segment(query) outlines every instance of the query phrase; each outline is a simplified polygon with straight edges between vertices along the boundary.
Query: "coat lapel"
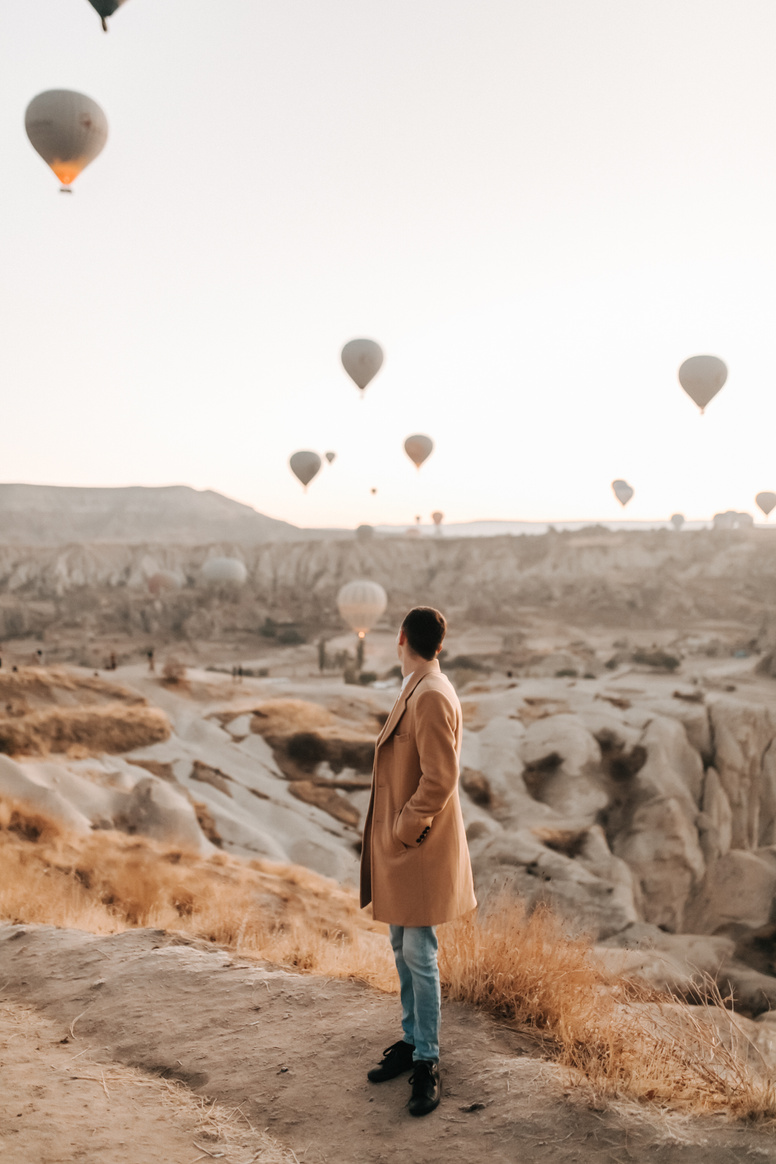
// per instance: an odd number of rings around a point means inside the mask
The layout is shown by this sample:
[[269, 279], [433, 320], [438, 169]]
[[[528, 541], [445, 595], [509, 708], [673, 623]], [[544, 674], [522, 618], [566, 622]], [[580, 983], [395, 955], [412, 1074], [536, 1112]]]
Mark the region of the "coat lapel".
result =
[[376, 750], [384, 743], [395, 729], [405, 709], [407, 700], [417, 685], [424, 676], [430, 673], [439, 672], [440, 668], [437, 658], [425, 662], [414, 671], [407, 685], [395, 703], [383, 728], [376, 741]]

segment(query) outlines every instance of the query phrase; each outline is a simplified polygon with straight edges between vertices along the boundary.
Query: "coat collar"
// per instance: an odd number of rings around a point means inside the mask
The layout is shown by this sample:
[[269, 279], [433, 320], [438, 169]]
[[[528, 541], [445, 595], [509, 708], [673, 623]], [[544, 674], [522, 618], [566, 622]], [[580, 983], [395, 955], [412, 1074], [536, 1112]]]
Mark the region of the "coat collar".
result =
[[423, 661], [415, 670], [405, 688], [398, 698], [385, 724], [376, 741], [376, 748], [385, 742], [395, 728], [405, 709], [407, 700], [421, 679], [430, 674], [440, 672], [440, 665], [436, 657], [432, 660]]

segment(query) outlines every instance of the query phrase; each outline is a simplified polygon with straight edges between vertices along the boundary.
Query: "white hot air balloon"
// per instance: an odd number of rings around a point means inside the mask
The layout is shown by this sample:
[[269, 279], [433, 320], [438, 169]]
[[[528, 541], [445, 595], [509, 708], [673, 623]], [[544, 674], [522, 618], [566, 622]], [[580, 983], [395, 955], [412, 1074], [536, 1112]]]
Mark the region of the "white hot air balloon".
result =
[[776, 493], [769, 491], [765, 491], [757, 493], [755, 500], [757, 505], [767, 518], [776, 505]]
[[617, 479], [611, 482], [611, 487], [617, 499], [624, 508], [634, 495], [634, 490], [625, 480]]
[[725, 384], [728, 373], [725, 363], [717, 357], [708, 355], [698, 355], [685, 360], [679, 368], [678, 377], [682, 387], [703, 413], [707, 405]]
[[363, 392], [382, 366], [384, 359], [383, 352], [379, 344], [370, 339], [359, 338], [350, 341], [344, 345], [341, 354], [341, 359], [344, 369], [360, 390]]
[[317, 453], [307, 450], [294, 452], [289, 459], [290, 468], [306, 490], [307, 486], [320, 470], [322, 465], [321, 458]]
[[670, 522], [676, 531], [681, 530], [685, 522], [684, 514], [679, 513], [673, 513], [670, 518]]
[[246, 566], [240, 559], [225, 557], [216, 557], [207, 561], [202, 568], [201, 575], [206, 585], [213, 587], [240, 587], [245, 584], [248, 574]]
[[387, 596], [383, 587], [378, 583], [367, 580], [355, 580], [343, 586], [338, 593], [337, 602], [340, 614], [359, 638], [363, 639], [372, 628], [387, 608]]
[[428, 436], [421, 434], [415, 434], [408, 437], [404, 443], [404, 448], [407, 455], [418, 469], [431, 453], [434, 447], [433, 442]]
[[102, 26], [104, 31], [108, 32], [107, 18], [115, 13], [125, 0], [88, 0], [101, 18]]
[[100, 154], [107, 140], [108, 126], [106, 117], [99, 105], [88, 96], [68, 90], [50, 90], [37, 95], [28, 105], [25, 116], [25, 127], [31, 144], [53, 171], [62, 184], [62, 189], [67, 190], [80, 173]]

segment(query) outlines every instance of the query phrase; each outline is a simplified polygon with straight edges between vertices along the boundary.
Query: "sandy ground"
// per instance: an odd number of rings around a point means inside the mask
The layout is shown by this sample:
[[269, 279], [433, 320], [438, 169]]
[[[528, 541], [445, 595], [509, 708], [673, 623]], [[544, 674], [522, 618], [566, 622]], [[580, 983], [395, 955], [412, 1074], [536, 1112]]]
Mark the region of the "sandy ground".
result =
[[[493, 1164], [619, 1164], [657, 1159], [668, 1164], [737, 1164], [742, 1158], [772, 1160], [776, 1154], [776, 1137], [768, 1130], [730, 1124], [722, 1117], [691, 1118], [632, 1103], [605, 1102], [548, 1062], [528, 1032], [512, 1030], [463, 1005], [445, 1004], [443, 1018], [443, 1104], [423, 1121], [411, 1118], [405, 1107], [410, 1092], [406, 1076], [377, 1087], [364, 1078], [384, 1047], [398, 1037], [398, 1000], [355, 983], [314, 978], [234, 958], [208, 944], [148, 930], [103, 937], [48, 927], [0, 927], [0, 1025], [4, 1084], [0, 1101], [1, 1164], [63, 1164], [70, 1161], [191, 1163], [212, 1157], [237, 1164], [298, 1160], [300, 1164], [368, 1164], [390, 1160], [470, 1162], [486, 1159]], [[165, 1080], [181, 1080], [190, 1091], [190, 1101], [174, 1096]], [[198, 1099], [216, 1103], [209, 1125]], [[266, 1130], [287, 1152], [257, 1135]]]
[[170, 1164], [192, 1164], [196, 1160], [218, 1158], [238, 1164], [292, 1164], [293, 1154], [254, 1128], [240, 1112], [207, 1102], [181, 1085], [114, 1063], [98, 1062], [91, 1047], [58, 1023], [21, 1004], [5, 1001], [0, 1004], [0, 1060], [3, 1082], [0, 1091], [0, 1161], [4, 1164], [63, 1164], [71, 1161], [86, 1164], [145, 1164], [154, 1159]]

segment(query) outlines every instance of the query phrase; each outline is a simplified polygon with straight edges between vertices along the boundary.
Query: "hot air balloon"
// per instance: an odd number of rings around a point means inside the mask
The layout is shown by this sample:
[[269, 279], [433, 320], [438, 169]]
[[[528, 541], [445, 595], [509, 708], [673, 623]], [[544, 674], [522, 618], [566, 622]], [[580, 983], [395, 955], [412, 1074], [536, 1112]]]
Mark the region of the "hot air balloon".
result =
[[443, 512], [436, 511], [431, 514], [432, 520], [436, 528], [436, 534], [441, 536], [442, 532], [442, 523], [444, 516]]
[[360, 338], [352, 340], [345, 344], [341, 353], [341, 361], [347, 373], [359, 388], [363, 391], [381, 368], [384, 358], [382, 350], [374, 340]]
[[245, 565], [240, 559], [225, 557], [217, 557], [207, 561], [202, 568], [201, 575], [206, 585], [214, 587], [240, 587], [246, 582], [248, 573]]
[[670, 518], [670, 522], [677, 531], [681, 530], [685, 522], [684, 514], [678, 513], [674, 513]]
[[420, 434], [416, 434], [408, 437], [404, 443], [404, 448], [407, 455], [411, 459], [418, 469], [431, 453], [434, 447], [433, 442], [430, 437]]
[[25, 116], [25, 127], [31, 144], [53, 171], [62, 184], [62, 189], [66, 191], [78, 176], [101, 152], [107, 139], [108, 129], [107, 119], [98, 104], [86, 95], [66, 90], [50, 90], [37, 95], [28, 105]]
[[703, 413], [707, 405], [725, 384], [728, 372], [725, 363], [717, 357], [708, 355], [698, 355], [685, 360], [679, 368], [678, 376], [681, 386]]
[[357, 540], [362, 541], [370, 540], [374, 538], [374, 528], [368, 524], [361, 524], [356, 528], [355, 533]]
[[776, 493], [768, 491], [757, 493], [755, 499], [756, 503], [767, 518], [776, 505]]
[[751, 528], [754, 524], [754, 520], [751, 514], [731, 510], [714, 514], [712, 521], [713, 528], [718, 529], [736, 529]]
[[325, 453], [325, 458], [328, 463], [332, 464], [336, 458], [336, 452], [330, 451]]
[[101, 18], [103, 30], [107, 32], [107, 17], [112, 16], [125, 0], [88, 0]]
[[357, 580], [347, 584], [340, 589], [337, 598], [337, 604], [341, 615], [360, 639], [364, 638], [386, 609], [387, 603], [387, 594], [380, 584], [367, 580]]
[[616, 479], [611, 483], [611, 487], [617, 499], [624, 508], [634, 495], [634, 490], [627, 482], [621, 479]]
[[169, 593], [180, 589], [182, 584], [179, 576], [174, 572], [167, 570], [162, 570], [155, 573], [148, 578], [147, 583], [148, 589], [153, 597], [158, 598], [163, 593]]
[[320, 470], [322, 465], [320, 456], [314, 452], [307, 450], [295, 452], [289, 459], [289, 464], [292, 471], [306, 490], [307, 486]]
[[372, 487], [369, 492], [373, 495], [376, 495], [378, 491], [376, 487]]

